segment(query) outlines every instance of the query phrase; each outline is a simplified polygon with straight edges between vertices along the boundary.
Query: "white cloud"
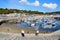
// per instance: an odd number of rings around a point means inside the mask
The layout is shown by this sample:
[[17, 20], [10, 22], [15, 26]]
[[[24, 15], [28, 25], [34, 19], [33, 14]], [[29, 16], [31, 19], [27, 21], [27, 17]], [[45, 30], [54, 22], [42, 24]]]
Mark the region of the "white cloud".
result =
[[36, 0], [33, 4], [32, 2], [32, 5], [39, 6], [40, 5], [39, 1]]
[[46, 8], [55, 9], [57, 6], [57, 4], [53, 3], [55, 4], [51, 3], [50, 4], [44, 3], [42, 6]]
[[26, 0], [21, 0], [18, 2], [23, 3], [29, 5], [35, 6], [39, 6], [40, 4], [38, 0], [34, 1], [36, 2], [31, 3]]
[[26, 3], [28, 1], [26, 0], [21, 0], [18, 2], [22, 3]]

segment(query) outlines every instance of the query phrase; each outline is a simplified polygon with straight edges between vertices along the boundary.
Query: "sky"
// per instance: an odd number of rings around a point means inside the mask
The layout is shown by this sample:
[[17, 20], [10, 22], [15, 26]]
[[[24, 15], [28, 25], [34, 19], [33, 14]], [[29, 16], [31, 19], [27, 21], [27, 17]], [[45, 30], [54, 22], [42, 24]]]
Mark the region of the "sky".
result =
[[0, 8], [7, 8], [11, 9], [9, 8], [14, 9], [27, 10], [37, 11], [44, 12], [51, 12], [60, 11], [60, 0], [0, 0]]

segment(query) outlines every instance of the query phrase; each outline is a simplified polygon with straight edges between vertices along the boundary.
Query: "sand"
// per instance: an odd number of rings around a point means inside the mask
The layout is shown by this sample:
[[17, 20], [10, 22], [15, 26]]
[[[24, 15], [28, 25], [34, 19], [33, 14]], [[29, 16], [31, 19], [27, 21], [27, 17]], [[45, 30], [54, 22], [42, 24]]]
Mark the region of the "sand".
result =
[[[44, 33], [38, 33], [40, 34], [36, 36], [35, 34], [35, 30], [34, 30], [30, 28], [26, 29], [28, 28], [24, 28], [15, 26], [12, 24], [6, 23], [8, 24], [4, 24], [0, 25], [0, 40], [60, 40], [60, 30], [50, 33], [42, 34]], [[24, 30], [25, 32], [25, 37], [22, 37], [21, 34], [21, 30]], [[29, 32], [29, 33], [26, 32], [30, 31]]]
[[60, 40], [60, 33], [59, 35], [60, 31], [59, 29], [58, 31], [48, 34], [40, 34], [36, 36], [35, 34], [25, 34], [25, 37], [22, 37], [20, 33], [8, 33], [0, 32], [0, 40]]
[[36, 31], [34, 29], [30, 28], [19, 27], [14, 25], [14, 24], [5, 23], [1, 25], [0, 26], [0, 32], [4, 32], [11, 33], [21, 33], [21, 30], [24, 30], [26, 34], [27, 33], [35, 33]]

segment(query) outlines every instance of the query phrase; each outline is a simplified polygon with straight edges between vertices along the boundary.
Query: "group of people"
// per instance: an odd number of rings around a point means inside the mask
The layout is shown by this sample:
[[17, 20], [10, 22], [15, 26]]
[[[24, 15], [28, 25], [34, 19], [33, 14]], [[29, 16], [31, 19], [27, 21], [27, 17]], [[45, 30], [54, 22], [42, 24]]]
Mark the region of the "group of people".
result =
[[[25, 33], [23, 29], [21, 32], [21, 36], [24, 37], [25, 35]], [[35, 34], [37, 36], [39, 33], [38, 29]]]

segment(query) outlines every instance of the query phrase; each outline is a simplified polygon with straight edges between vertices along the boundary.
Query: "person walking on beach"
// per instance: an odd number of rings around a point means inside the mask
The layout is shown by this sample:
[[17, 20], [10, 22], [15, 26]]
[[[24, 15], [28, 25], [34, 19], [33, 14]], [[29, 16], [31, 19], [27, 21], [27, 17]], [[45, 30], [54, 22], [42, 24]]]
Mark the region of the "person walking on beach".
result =
[[24, 30], [22, 30], [21, 33], [22, 37], [26, 36], [24, 34]]
[[39, 31], [37, 30], [35, 35], [38, 35], [39, 33]]

